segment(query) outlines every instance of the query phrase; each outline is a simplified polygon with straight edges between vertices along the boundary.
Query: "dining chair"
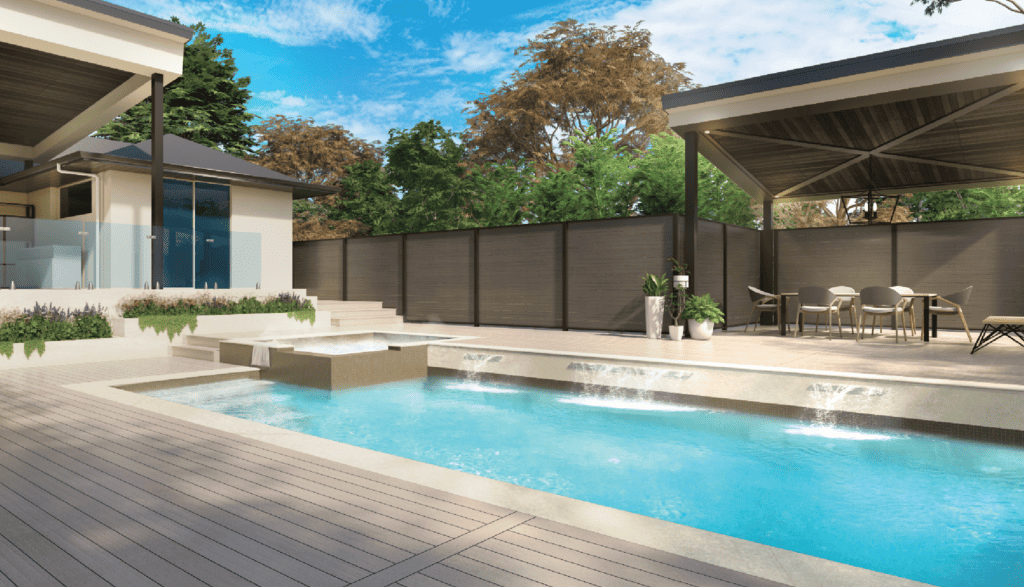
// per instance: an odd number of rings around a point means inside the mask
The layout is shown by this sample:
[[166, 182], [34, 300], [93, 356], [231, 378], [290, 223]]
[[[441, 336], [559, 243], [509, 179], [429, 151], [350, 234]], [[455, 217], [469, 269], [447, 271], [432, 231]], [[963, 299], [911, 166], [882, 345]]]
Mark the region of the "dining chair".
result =
[[[904, 297], [902, 301], [904, 312], [906, 312], [905, 316], [909, 317], [911, 328], [911, 334], [916, 336], [916, 320], [914, 304], [916, 300], [911, 297]], [[915, 293], [911, 288], [901, 286], [893, 286], [890, 288], [895, 290], [904, 296]]]
[[[949, 306], [935, 306], [928, 308], [933, 315], [958, 315], [967, 334], [969, 341], [974, 342], [962, 311], [962, 306], [966, 305], [973, 287], [973, 285], [959, 292], [945, 296], [937, 296], [938, 300]], [[923, 326], [927, 328], [928, 324]]]
[[[863, 289], [860, 293], [861, 307], [860, 319], [857, 340], [863, 338], [865, 316], [869, 314], [875, 317], [887, 315], [893, 315], [902, 321], [905, 342], [907, 340], [905, 315], [902, 305], [902, 295], [891, 287], [874, 286]], [[898, 329], [896, 335], [896, 343], [898, 343]]]
[[857, 323], [856, 316], [856, 308], [853, 296], [843, 296], [840, 294], [849, 293], [857, 293], [853, 288], [845, 286], [837, 286], [828, 289], [838, 296], [840, 301], [838, 309], [841, 312], [846, 310], [850, 317], [851, 330], [856, 334], [856, 327]]
[[818, 315], [827, 314], [828, 318], [829, 337], [831, 341], [832, 327], [832, 314], [835, 313], [839, 326], [839, 332], [842, 339], [841, 322], [839, 311], [840, 299], [832, 292], [825, 288], [813, 286], [801, 287], [798, 294], [799, 300], [799, 308], [797, 318], [797, 326], [794, 330], [794, 338], [798, 335], [803, 324], [804, 315], [809, 313]]
[[[768, 293], [758, 289], [752, 286], [748, 286], [749, 293], [753, 304], [752, 312], [744, 331], [746, 332], [749, 327], [750, 322], [754, 317], [755, 313], [759, 312], [762, 313], [767, 312], [778, 313], [780, 296]], [[754, 323], [754, 331], [756, 332], [757, 324], [757, 320]]]

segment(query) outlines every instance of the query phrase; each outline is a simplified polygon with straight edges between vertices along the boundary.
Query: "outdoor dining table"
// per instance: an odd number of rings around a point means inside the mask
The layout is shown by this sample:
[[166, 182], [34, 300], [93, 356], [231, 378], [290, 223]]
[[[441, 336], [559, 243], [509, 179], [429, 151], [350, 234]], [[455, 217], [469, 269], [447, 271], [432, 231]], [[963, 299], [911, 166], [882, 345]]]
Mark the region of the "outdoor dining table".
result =
[[[923, 304], [922, 339], [925, 343], [929, 341], [931, 336], [937, 336], [937, 315], [931, 315], [930, 307], [937, 305], [937, 300], [938, 294], [934, 293], [915, 293], [911, 294], [902, 294], [903, 297], [916, 298], [921, 298], [925, 300]], [[785, 336], [788, 329], [787, 298], [792, 297], [798, 297], [799, 293], [782, 293], [780, 297], [779, 318], [779, 325], [780, 335]], [[859, 293], [844, 293], [836, 296], [839, 297], [850, 297], [859, 298]], [[928, 328], [929, 322], [929, 317], [931, 317], [931, 329]]]

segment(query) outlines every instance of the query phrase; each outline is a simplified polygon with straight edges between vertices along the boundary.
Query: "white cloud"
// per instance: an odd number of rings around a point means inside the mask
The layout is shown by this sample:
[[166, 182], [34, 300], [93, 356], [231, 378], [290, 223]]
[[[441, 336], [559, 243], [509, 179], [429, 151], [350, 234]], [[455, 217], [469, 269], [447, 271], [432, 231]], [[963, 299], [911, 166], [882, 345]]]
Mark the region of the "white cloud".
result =
[[173, 15], [179, 16], [185, 24], [203, 21], [212, 31], [242, 33], [261, 38], [266, 38], [287, 46], [309, 46], [342, 40], [366, 43], [376, 41], [387, 28], [387, 21], [374, 11], [368, 9], [363, 0], [278, 0], [256, 1], [192, 0], [186, 3], [179, 0], [140, 0], [132, 4], [134, 9], [167, 18]]
[[602, 24], [631, 25], [643, 19], [642, 27], [652, 32], [652, 49], [669, 62], [685, 62], [695, 81], [703, 85], [711, 85], [859, 56], [923, 43], [981, 32], [1015, 24], [1011, 13], [993, 4], [975, 0], [954, 5], [941, 15], [926, 17], [920, 4], [910, 5], [909, 0], [779, 0], [772, 2], [757, 0], [730, 0], [726, 2], [708, 2], [704, 0], [653, 0], [641, 6], [622, 9]]
[[480, 33], [468, 31], [454, 33], [445, 39], [445, 48], [442, 53], [444, 57], [446, 70], [454, 72], [481, 73], [507, 67], [515, 49], [526, 42], [528, 35], [524, 33], [501, 32], [493, 33]]
[[428, 8], [428, 15], [435, 17], [446, 17], [451, 12], [453, 5], [453, 0], [425, 0]]

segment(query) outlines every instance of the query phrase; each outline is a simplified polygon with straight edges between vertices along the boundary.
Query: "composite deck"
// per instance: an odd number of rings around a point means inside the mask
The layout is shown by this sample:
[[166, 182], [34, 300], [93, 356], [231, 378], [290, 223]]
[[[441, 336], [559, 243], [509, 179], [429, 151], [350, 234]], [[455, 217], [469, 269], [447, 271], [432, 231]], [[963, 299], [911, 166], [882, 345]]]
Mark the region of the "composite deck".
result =
[[0, 371], [0, 587], [298, 586], [507, 587], [576, 587], [771, 586], [780, 584], [603, 535], [142, 410], [64, 388], [68, 384], [211, 369], [211, 363], [175, 357]]

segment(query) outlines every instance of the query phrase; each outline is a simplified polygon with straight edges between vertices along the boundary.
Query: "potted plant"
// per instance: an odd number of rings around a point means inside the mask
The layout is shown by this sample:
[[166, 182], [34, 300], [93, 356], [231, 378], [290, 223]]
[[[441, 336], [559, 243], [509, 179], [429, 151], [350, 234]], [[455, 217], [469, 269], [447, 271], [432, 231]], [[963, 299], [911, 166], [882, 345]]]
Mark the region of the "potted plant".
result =
[[682, 340], [684, 328], [678, 324], [681, 316], [685, 301], [686, 293], [682, 287], [675, 287], [666, 296], [666, 305], [673, 320], [673, 324], [669, 328], [670, 339], [676, 341]]
[[684, 263], [680, 265], [675, 258], [670, 258], [666, 260], [672, 261], [673, 267], [673, 286], [679, 288], [685, 289], [689, 287], [688, 265]]
[[687, 319], [691, 338], [699, 340], [707, 340], [711, 338], [714, 324], [724, 322], [724, 316], [716, 302], [711, 297], [709, 293], [701, 296], [689, 296], [685, 301], [682, 317]]
[[665, 295], [669, 287], [669, 282], [664, 273], [660, 276], [648, 274], [644, 278], [643, 289], [645, 296], [645, 310], [646, 332], [648, 338], [657, 339], [661, 337], [665, 303]]

